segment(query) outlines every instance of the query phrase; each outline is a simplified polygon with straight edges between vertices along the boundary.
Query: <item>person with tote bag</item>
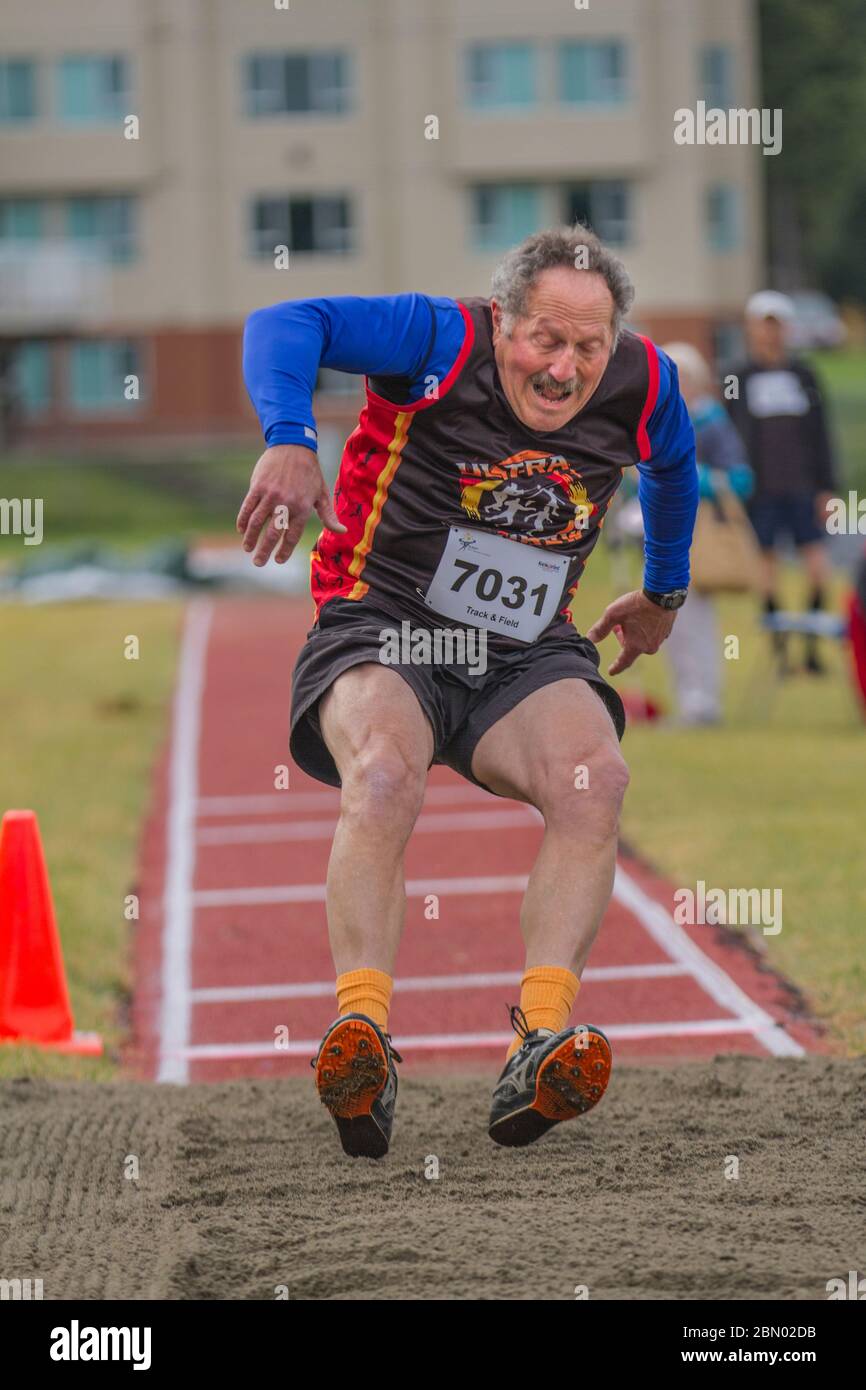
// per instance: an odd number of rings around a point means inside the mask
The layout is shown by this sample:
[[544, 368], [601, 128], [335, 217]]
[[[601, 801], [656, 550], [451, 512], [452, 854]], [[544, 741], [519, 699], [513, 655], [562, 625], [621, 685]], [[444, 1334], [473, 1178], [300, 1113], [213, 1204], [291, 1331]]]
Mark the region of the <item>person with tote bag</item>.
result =
[[711, 377], [708, 365], [698, 350], [688, 343], [672, 342], [663, 349], [678, 367], [680, 388], [695, 430], [700, 492], [700, 499], [690, 559], [692, 581], [689, 594], [664, 648], [672, 666], [680, 725], [711, 725], [721, 721], [722, 650], [717, 620], [715, 594], [759, 588], [758, 544], [741, 501], [751, 493], [753, 478], [740, 437], [720, 403], [711, 395]]

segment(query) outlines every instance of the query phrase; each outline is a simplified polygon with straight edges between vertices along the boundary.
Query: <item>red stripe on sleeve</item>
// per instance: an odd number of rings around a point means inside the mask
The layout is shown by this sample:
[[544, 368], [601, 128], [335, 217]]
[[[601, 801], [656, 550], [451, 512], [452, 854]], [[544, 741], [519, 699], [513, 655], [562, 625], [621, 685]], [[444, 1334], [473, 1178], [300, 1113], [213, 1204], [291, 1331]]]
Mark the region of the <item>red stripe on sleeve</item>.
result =
[[637, 430], [637, 443], [640, 461], [644, 461], [650, 458], [652, 449], [647, 429], [648, 422], [657, 403], [659, 388], [659, 365], [657, 349], [651, 340], [641, 335], [638, 335], [643, 343], [647, 354], [649, 377], [647, 396], [641, 414]]

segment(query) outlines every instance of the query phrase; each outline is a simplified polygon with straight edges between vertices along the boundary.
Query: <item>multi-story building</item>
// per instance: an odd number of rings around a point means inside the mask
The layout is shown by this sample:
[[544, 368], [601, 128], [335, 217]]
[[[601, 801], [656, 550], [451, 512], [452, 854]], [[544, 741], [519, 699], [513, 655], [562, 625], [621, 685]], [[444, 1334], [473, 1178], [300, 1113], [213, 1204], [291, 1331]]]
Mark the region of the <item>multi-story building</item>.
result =
[[[685, 337], [710, 352], [758, 282], [762, 260], [761, 152], [751, 146], [677, 145], [673, 112], [703, 99], [720, 107], [758, 105], [753, 0], [531, 0], [132, 0], [5, 0], [0, 59], [0, 339], [14, 370], [23, 438], [63, 440], [247, 433], [255, 427], [240, 375], [240, 331], [247, 312], [264, 303], [311, 295], [401, 292], [485, 294], [496, 256], [527, 233], [549, 223], [584, 218], [624, 256], [638, 288], [633, 321], [660, 340]], [[329, 375], [317, 402], [321, 419], [341, 409]]]

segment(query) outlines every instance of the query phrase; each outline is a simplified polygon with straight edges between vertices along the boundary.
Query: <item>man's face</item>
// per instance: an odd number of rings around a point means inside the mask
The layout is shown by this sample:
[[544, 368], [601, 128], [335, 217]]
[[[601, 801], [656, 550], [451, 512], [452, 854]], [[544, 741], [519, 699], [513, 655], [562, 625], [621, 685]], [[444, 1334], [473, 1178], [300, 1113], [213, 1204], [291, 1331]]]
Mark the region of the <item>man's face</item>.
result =
[[597, 386], [607, 366], [613, 341], [613, 298], [601, 274], [579, 271], [563, 266], [543, 271], [528, 294], [525, 316], [514, 321], [510, 337], [503, 332], [501, 307], [492, 300], [493, 344], [498, 371], [508, 402], [521, 421], [534, 431], [551, 432], [561, 428], [583, 408]]
[[750, 355], [758, 362], [774, 363], [783, 360], [786, 352], [786, 328], [783, 322], [774, 317], [746, 318], [746, 336]]

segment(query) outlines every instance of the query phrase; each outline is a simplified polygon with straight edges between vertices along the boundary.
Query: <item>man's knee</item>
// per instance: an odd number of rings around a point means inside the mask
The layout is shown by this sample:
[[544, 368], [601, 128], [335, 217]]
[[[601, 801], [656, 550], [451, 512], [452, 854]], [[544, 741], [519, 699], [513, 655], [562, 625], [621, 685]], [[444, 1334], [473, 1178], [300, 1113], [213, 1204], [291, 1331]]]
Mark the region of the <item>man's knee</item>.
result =
[[542, 773], [537, 803], [548, 825], [569, 830], [579, 829], [582, 836], [596, 834], [603, 838], [616, 829], [623, 801], [629, 782], [629, 769], [616, 744], [605, 741], [588, 754], [571, 757], [564, 754], [547, 761]]
[[345, 817], [362, 817], [368, 825], [412, 827], [423, 802], [427, 772], [426, 762], [402, 740], [383, 734], [374, 734], [368, 738], [342, 771], [341, 814]]

